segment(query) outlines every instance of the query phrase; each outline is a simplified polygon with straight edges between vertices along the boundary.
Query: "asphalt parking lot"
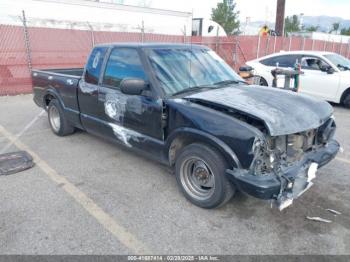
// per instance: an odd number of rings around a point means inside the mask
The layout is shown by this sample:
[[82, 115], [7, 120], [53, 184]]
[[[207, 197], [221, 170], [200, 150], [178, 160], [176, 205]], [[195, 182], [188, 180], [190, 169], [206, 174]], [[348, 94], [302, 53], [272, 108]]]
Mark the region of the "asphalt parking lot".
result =
[[[46, 114], [40, 114], [42, 110], [33, 103], [31, 95], [11, 97], [0, 97], [0, 149], [5, 148], [7, 152], [24, 149], [35, 155], [36, 166], [29, 170], [8, 176], [0, 176], [0, 254], [128, 254], [141, 253], [164, 254], [350, 254], [350, 111], [335, 105], [335, 115], [338, 127], [337, 138], [345, 150], [333, 162], [318, 171], [318, 177], [314, 186], [291, 206], [281, 212], [270, 208], [270, 203], [239, 194], [221, 209], [205, 210], [192, 205], [183, 197], [177, 188], [175, 178], [166, 167], [127, 150], [123, 147], [114, 145], [84, 132], [78, 132], [70, 136], [62, 138], [54, 135], [49, 128]], [[317, 216], [332, 220], [330, 224], [306, 220], [306, 216]], [[343, 213], [336, 216], [325, 210], [329, 208]], [[12, 139], [14, 144], [8, 146]]]

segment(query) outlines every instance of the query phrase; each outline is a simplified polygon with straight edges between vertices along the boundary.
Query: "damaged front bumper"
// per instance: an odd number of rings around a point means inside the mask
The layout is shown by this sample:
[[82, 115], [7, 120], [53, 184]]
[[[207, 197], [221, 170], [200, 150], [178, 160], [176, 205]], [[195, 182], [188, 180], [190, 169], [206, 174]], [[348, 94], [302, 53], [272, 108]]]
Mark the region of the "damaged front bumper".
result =
[[277, 201], [277, 204], [280, 210], [290, 205], [292, 201], [303, 193], [313, 185], [311, 181], [315, 176], [317, 168], [324, 166], [334, 158], [339, 150], [340, 146], [336, 140], [332, 140], [323, 147], [311, 152], [305, 154], [302, 160], [291, 166], [281, 168], [279, 172], [274, 172], [260, 176], [255, 175], [249, 170], [235, 169], [226, 171], [228, 178], [242, 191], [252, 196], [262, 199], [269, 200], [273, 199]]

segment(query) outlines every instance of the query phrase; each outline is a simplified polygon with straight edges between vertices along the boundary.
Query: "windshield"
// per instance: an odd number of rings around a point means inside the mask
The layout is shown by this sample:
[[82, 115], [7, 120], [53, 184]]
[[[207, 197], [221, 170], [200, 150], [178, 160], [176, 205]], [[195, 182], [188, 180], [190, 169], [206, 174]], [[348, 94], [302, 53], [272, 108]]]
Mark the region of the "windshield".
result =
[[180, 49], [174, 48], [165, 48], [163, 49], [148, 49], [148, 56], [156, 77], [167, 95], [173, 95], [188, 90], [194, 90], [203, 86], [216, 88], [215, 84], [222, 84], [231, 81], [245, 81], [238, 75], [212, 50], [195, 48]]
[[336, 54], [330, 54], [326, 55], [323, 55], [342, 71], [346, 70], [350, 70], [350, 60], [340, 55]]

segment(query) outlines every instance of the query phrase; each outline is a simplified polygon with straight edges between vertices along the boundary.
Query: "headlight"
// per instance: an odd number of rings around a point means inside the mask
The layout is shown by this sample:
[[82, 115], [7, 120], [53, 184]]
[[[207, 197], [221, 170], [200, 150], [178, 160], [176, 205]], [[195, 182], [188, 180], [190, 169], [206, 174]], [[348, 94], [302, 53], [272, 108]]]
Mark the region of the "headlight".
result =
[[255, 155], [259, 150], [260, 152], [262, 148], [264, 143], [263, 142], [260, 138], [255, 138], [255, 140], [252, 147], [252, 151]]
[[326, 121], [322, 126], [318, 128], [317, 137], [318, 142], [324, 144], [334, 137], [335, 132], [336, 128], [336, 125], [334, 119], [332, 117]]

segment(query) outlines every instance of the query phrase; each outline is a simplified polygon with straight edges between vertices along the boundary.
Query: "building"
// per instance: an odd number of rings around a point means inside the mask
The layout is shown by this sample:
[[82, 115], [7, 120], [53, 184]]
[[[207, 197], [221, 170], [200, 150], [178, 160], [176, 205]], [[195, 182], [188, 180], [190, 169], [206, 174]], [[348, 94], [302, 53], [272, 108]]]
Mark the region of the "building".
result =
[[192, 16], [191, 12], [184, 12], [160, 9], [147, 7], [147, 1], [124, 0], [101, 0], [97, 1], [89, 0], [1, 0], [0, 5], [0, 23], [4, 24], [21, 25], [22, 10], [25, 11], [28, 26], [37, 27], [44, 27], [85, 30], [91, 27], [96, 31], [140, 32], [142, 30], [146, 33], [150, 33], [180, 35], [191, 35], [192, 20]]

